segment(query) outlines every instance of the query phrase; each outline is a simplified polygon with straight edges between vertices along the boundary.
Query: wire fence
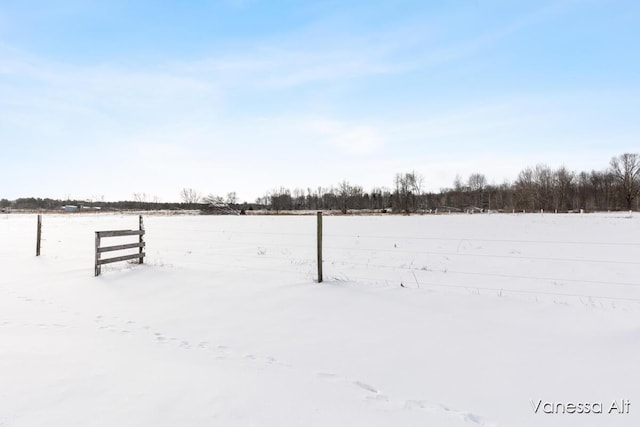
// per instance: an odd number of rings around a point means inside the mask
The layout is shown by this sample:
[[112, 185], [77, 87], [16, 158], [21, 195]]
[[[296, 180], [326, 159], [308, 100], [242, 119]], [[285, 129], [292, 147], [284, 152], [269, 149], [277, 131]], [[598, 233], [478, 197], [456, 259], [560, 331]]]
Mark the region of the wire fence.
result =
[[[593, 232], [590, 224], [582, 224], [581, 230], [562, 230], [565, 224], [548, 221], [540, 226], [539, 238], [456, 237], [441, 235], [423, 235], [419, 236], [368, 234], [327, 234], [334, 241], [324, 249], [329, 255], [325, 260], [335, 274], [326, 276], [339, 280], [419, 288], [424, 289], [445, 289], [502, 296], [522, 295], [531, 297], [576, 298], [591, 302], [596, 300], [640, 302], [640, 282], [638, 273], [640, 265], [640, 242], [630, 240], [638, 224], [630, 221], [623, 230], [618, 228], [616, 235], [608, 233], [606, 220], [600, 224], [611, 240], [589, 239]], [[578, 231], [586, 238], [580, 240], [573, 238], [560, 239], [557, 235], [571, 237]], [[490, 227], [482, 232], [494, 234], [496, 229]], [[457, 231], [452, 228], [443, 232], [453, 234]], [[468, 231], [478, 234], [478, 229]]]
[[[515, 216], [505, 214], [488, 216], [404, 217], [326, 217], [324, 227], [323, 263], [325, 282], [409, 288], [433, 291], [460, 292], [508, 297], [547, 298], [557, 301], [576, 299], [590, 304], [599, 301], [640, 303], [640, 222], [635, 217], [621, 222], [602, 215], [580, 216], [575, 215]], [[167, 267], [211, 271], [239, 271], [260, 280], [267, 276], [285, 281], [313, 281], [316, 276], [316, 230], [314, 217], [182, 217], [145, 216], [147, 264], [153, 267]], [[62, 261], [85, 262], [88, 268], [92, 265], [93, 232], [103, 229], [126, 228], [135, 226], [134, 215], [48, 215], [43, 218], [42, 254]], [[35, 215], [27, 219], [10, 218], [0, 224], [0, 237], [13, 242], [11, 227], [35, 229]], [[7, 258], [8, 251], [0, 251], [0, 258]], [[104, 272], [124, 268], [115, 266]]]

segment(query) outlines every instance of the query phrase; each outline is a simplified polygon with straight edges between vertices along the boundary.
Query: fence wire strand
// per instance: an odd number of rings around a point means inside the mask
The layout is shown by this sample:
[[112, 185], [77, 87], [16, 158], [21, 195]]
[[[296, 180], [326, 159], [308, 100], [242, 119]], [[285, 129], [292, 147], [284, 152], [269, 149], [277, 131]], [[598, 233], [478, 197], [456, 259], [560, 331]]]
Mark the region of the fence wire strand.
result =
[[505, 255], [483, 254], [477, 254], [454, 252], [421, 251], [417, 250], [391, 249], [373, 249], [350, 247], [341, 247], [331, 246], [324, 248], [332, 250], [368, 252], [402, 253], [426, 255], [453, 256], [488, 258], [502, 258], [507, 259], [530, 260], [541, 261], [564, 262], [595, 263], [629, 265], [640, 265], [640, 262], [632, 261], [606, 260], [594, 259], [566, 258], [536, 257], [530, 256], [517, 256]]
[[349, 265], [361, 267], [370, 267], [426, 273], [432, 273], [468, 275], [487, 277], [502, 278], [525, 280], [536, 280], [554, 282], [567, 282], [600, 285], [606, 285], [640, 287], [640, 283], [615, 282], [611, 281], [598, 281], [590, 280], [537, 276], [519, 275], [496, 273], [487, 273], [462, 271], [446, 269], [419, 268], [387, 265], [374, 263], [361, 263], [346, 261], [328, 259], [324, 262], [331, 264]]
[[[597, 299], [614, 300], [636, 302], [640, 302], [640, 298], [619, 297], [581, 294], [564, 293], [544, 291], [503, 288], [499, 288], [471, 285], [446, 284], [430, 282], [418, 282], [419, 287], [437, 287], [461, 289], [472, 291], [476, 290], [496, 292], [508, 294], [509, 293], [538, 295], [560, 296], [564, 297]], [[359, 276], [346, 276], [343, 278], [334, 276], [331, 280], [338, 282], [354, 282], [361, 281], [365, 282], [384, 283], [388, 284], [390, 279], [384, 279]]]
[[[371, 234], [325, 233], [323, 251], [329, 257], [324, 259], [325, 276], [329, 281], [397, 284], [400, 280], [405, 286], [414, 281], [418, 287], [475, 290], [505, 294], [542, 295], [549, 296], [639, 302], [632, 292], [640, 287], [638, 282], [556, 277], [552, 275], [531, 275], [506, 272], [491, 272], [497, 268], [520, 266], [522, 262], [531, 262], [532, 267], [541, 268], [533, 262], [566, 263], [568, 267], [554, 266], [558, 275], [573, 274], [579, 269], [583, 276], [587, 276], [591, 270], [581, 268], [596, 264], [605, 268], [616, 266], [626, 272], [640, 265], [639, 251], [628, 251], [627, 248], [640, 249], [640, 243], [595, 241], [508, 239], [474, 237], [470, 238]], [[232, 268], [255, 272], [266, 271], [314, 277], [315, 259], [315, 233], [287, 231], [251, 230], [197, 227], [177, 227], [146, 223], [146, 260], [184, 254], [174, 261], [176, 266], [197, 266], [209, 269]], [[495, 263], [495, 268], [484, 266], [494, 264], [482, 262], [480, 267], [462, 268], [416, 267], [408, 255], [424, 255], [440, 261], [445, 257], [452, 258], [454, 265], [462, 257], [503, 260]], [[500, 247], [492, 247], [494, 253], [480, 253], [466, 252], [481, 249], [488, 252], [490, 248], [459, 248], [464, 242], [483, 242], [514, 245], [509, 251], [523, 250], [533, 252], [531, 245], [557, 248], [558, 257], [550, 256], [499, 254]], [[45, 252], [57, 248], [60, 252], [69, 245], [64, 238], [56, 235], [56, 228], [45, 221], [42, 247]], [[574, 246], [612, 248], [594, 250], [596, 257], [586, 258], [562, 256], [563, 244], [569, 251]], [[581, 290], [587, 292], [553, 292], [544, 287], [557, 282], [600, 287]], [[513, 280], [504, 287], [495, 287], [487, 280], [487, 286], [467, 284], [463, 276]], [[458, 242], [458, 249], [452, 252], [453, 244], [446, 250], [429, 250], [429, 244], [419, 242]], [[616, 287], [629, 289], [626, 295], [612, 289], [607, 295], [592, 295], [590, 291], [598, 292], [605, 287]], [[82, 223], [80, 227], [70, 231], [76, 237], [96, 227], [91, 223]], [[384, 277], [385, 271], [375, 277], [369, 277], [369, 272], [362, 269], [390, 270], [391, 278]], [[617, 247], [622, 248], [616, 259], [601, 259], [596, 255], [610, 255]], [[359, 262], [363, 253], [379, 259], [372, 262]], [[179, 243], [195, 246], [186, 254]], [[362, 241], [370, 241], [369, 247], [353, 246], [353, 240], [358, 245]], [[438, 281], [446, 274], [453, 283]], [[392, 265], [396, 260], [389, 254], [397, 254], [398, 265]], [[209, 262], [202, 262], [203, 257], [211, 258]], [[189, 257], [192, 253], [197, 255], [192, 261]], [[72, 219], [64, 218], [63, 225]], [[544, 282], [530, 284], [523, 281]], [[527, 285], [530, 289], [518, 289]], [[628, 279], [639, 278], [636, 274]], [[379, 244], [387, 247], [376, 248]], [[429, 275], [437, 281], [429, 280]]]
[[567, 245], [584, 245], [623, 246], [639, 246], [640, 242], [609, 242], [587, 241], [566, 241], [548, 240], [549, 241], [540, 240], [497, 239], [471, 238], [416, 236], [393, 236], [371, 235], [356, 235], [334, 234], [325, 234], [324, 237], [332, 237], [354, 239], [375, 239], [398, 240], [429, 241], [452, 241], [457, 242], [464, 241], [502, 243], [536, 244]]

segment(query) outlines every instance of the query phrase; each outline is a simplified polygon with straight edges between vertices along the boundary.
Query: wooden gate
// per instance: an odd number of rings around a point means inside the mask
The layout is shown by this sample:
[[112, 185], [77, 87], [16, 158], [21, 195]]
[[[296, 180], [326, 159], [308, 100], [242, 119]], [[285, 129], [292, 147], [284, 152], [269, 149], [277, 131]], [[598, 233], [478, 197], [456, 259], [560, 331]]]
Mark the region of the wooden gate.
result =
[[[135, 259], [139, 259], [139, 264], [143, 264], [145, 255], [143, 250], [145, 246], [144, 237], [145, 233], [142, 216], [139, 216], [139, 230], [121, 230], [99, 231], [95, 231], [95, 276], [99, 276], [101, 272], [101, 266], [105, 264]], [[108, 246], [101, 246], [101, 240], [105, 238], [114, 237], [122, 237], [124, 236], [139, 236], [138, 242], [123, 244]], [[104, 259], [102, 259], [102, 253], [109, 252], [138, 248], [138, 253], [125, 255]]]

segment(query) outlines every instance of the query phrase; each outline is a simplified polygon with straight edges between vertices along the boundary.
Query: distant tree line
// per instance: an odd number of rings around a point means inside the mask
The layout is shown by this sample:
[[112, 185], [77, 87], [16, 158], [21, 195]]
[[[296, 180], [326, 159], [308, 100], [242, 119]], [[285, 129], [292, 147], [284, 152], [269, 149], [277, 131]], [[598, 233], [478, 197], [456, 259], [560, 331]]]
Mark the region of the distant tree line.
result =
[[14, 200], [0, 199], [0, 208], [56, 210], [66, 205], [98, 207], [107, 210], [169, 210], [204, 209], [213, 205], [224, 205], [240, 210], [265, 209], [277, 212], [295, 210], [338, 210], [344, 212], [356, 210], [384, 211], [402, 213], [445, 211], [544, 211], [551, 212], [625, 210], [640, 210], [640, 158], [639, 154], [625, 153], [611, 159], [607, 169], [577, 172], [572, 171], [563, 166], [553, 169], [543, 164], [524, 168], [513, 182], [504, 182], [500, 184], [489, 184], [482, 173], [473, 173], [465, 181], [457, 175], [452, 187], [442, 189], [438, 192], [424, 192], [424, 178], [414, 171], [396, 174], [391, 187], [376, 187], [367, 192], [360, 186], [343, 181], [334, 187], [322, 187], [292, 190], [282, 187], [269, 192], [252, 203], [239, 203], [235, 192], [227, 193], [226, 197], [210, 194], [204, 197], [194, 189], [186, 188], [180, 192], [181, 203], [162, 203], [144, 193], [134, 193], [133, 200], [117, 202], [23, 198]]
[[564, 166], [554, 169], [542, 164], [526, 168], [519, 173], [515, 182], [489, 186], [482, 174], [472, 174], [464, 186], [458, 178], [453, 188], [441, 191], [438, 202], [442, 204], [462, 207], [471, 205], [485, 209], [534, 211], [539, 210], [564, 212], [582, 210], [591, 211], [622, 210], [638, 209], [640, 190], [640, 158], [638, 154], [626, 153], [611, 159], [608, 169], [577, 172], [570, 171]]
[[256, 204], [265, 206], [275, 211], [298, 210], [339, 210], [345, 213], [350, 210], [399, 210], [408, 213], [427, 208], [426, 195], [423, 191], [423, 178], [415, 172], [396, 174], [394, 182], [394, 188], [377, 187], [366, 193], [361, 186], [352, 184], [347, 181], [342, 181], [335, 187], [323, 187], [290, 190], [283, 187], [274, 190], [257, 199]]
[[200, 204], [194, 205], [188, 205], [184, 203], [165, 203], [154, 201], [148, 201], [132, 200], [111, 202], [103, 201], [71, 200], [65, 200], [46, 198], [31, 198], [19, 198], [12, 201], [5, 199], [0, 199], [0, 207], [4, 208], [8, 207], [19, 210], [59, 210], [66, 206], [75, 206], [79, 208], [85, 207], [100, 208], [103, 210], [173, 210], [196, 209], [207, 205]]
[[424, 191], [424, 179], [417, 172], [401, 173], [395, 175], [392, 187], [377, 187], [366, 193], [360, 186], [344, 181], [333, 187], [327, 188], [323, 187], [291, 190], [281, 187], [256, 200], [257, 205], [264, 205], [275, 211], [304, 210], [381, 210], [405, 213], [442, 210], [449, 211], [543, 211], [551, 212], [625, 210], [640, 209], [640, 158], [638, 154], [626, 153], [611, 159], [607, 169], [577, 172], [571, 171], [564, 166], [555, 169], [543, 164], [525, 168], [518, 175], [515, 181], [498, 184], [489, 184], [482, 173], [473, 173], [464, 181], [458, 175], [451, 188], [443, 188], [438, 193]]

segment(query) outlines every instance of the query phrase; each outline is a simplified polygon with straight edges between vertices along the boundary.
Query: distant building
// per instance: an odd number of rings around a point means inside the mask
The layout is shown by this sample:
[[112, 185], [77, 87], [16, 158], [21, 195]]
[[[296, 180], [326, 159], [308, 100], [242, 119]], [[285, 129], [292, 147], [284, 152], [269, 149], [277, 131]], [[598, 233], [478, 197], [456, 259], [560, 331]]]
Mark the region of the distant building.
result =
[[65, 205], [64, 207], [63, 205], [61, 209], [65, 211], [66, 212], [75, 212], [78, 210], [78, 206], [70, 205]]

